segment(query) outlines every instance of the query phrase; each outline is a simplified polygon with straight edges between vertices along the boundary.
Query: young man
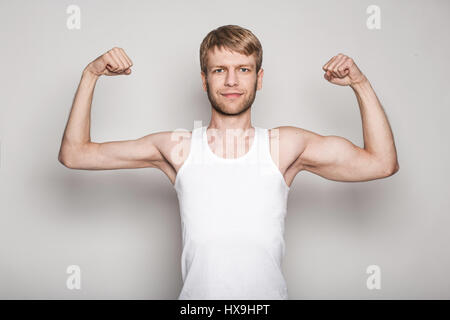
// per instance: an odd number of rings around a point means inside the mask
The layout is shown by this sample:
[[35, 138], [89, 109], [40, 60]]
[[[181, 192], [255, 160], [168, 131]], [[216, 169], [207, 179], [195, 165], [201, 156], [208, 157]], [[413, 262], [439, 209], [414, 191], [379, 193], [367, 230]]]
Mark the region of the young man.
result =
[[356, 95], [363, 121], [364, 149], [341, 137], [320, 135], [307, 130], [291, 126], [266, 129], [251, 125], [251, 107], [257, 91], [261, 89], [263, 76], [261, 44], [251, 31], [235, 25], [225, 25], [209, 32], [200, 46], [201, 79], [212, 107], [210, 125], [195, 127], [191, 132], [168, 131], [150, 134], [136, 140], [97, 143], [90, 140], [90, 112], [93, 92], [96, 82], [101, 75], [130, 75], [133, 63], [122, 48], [114, 48], [93, 61], [84, 69], [61, 144], [59, 161], [69, 168], [93, 170], [154, 167], [163, 171], [173, 184], [178, 196], [182, 223], [183, 247], [181, 263], [184, 286], [178, 299], [288, 299], [287, 286], [281, 270], [281, 261], [284, 254], [284, 221], [289, 190], [295, 176], [303, 169], [331, 180], [340, 181], [367, 181], [387, 177], [399, 170], [393, 136], [386, 116], [368, 80], [351, 58], [341, 54], [333, 57], [323, 67], [325, 79], [334, 84], [351, 87]]

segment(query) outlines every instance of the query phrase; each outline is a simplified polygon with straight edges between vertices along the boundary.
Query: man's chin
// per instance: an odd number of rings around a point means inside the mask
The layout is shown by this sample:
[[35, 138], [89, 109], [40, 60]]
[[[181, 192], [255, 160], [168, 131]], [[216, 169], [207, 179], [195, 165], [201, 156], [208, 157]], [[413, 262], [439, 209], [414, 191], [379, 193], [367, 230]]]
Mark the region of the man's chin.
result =
[[230, 115], [237, 115], [245, 111], [245, 108], [241, 107], [238, 108], [234, 107], [227, 107], [219, 106], [215, 108], [218, 111], [223, 114]]
[[250, 108], [245, 108], [241, 107], [243, 108], [234, 108], [226, 109], [225, 112], [226, 113], [230, 115], [237, 115], [241, 114], [247, 110], [248, 109]]

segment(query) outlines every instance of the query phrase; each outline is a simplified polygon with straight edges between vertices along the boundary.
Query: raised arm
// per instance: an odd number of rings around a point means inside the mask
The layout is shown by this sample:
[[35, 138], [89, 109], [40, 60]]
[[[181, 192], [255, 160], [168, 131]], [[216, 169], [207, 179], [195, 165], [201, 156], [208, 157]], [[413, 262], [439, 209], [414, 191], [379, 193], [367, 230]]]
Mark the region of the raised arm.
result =
[[96, 82], [100, 76], [129, 75], [131, 71], [132, 62], [123, 49], [119, 48], [113, 48], [93, 61], [84, 69], [73, 103], [63, 136], [59, 152], [58, 159], [65, 166], [72, 169], [81, 169], [94, 170], [151, 167], [161, 167], [167, 165], [165, 158], [161, 152], [161, 148], [170, 140], [170, 132], [164, 132], [154, 133], [135, 140], [116, 141], [100, 143], [92, 142], [90, 136], [90, 122], [92, 98]]
[[322, 69], [327, 72], [323, 76], [331, 83], [343, 86], [351, 86], [357, 98], [362, 118], [363, 128], [364, 148], [359, 147], [345, 138], [337, 136], [324, 136], [304, 129], [293, 127], [280, 127], [280, 149], [282, 158], [292, 162], [289, 168], [291, 177], [301, 170], [306, 170], [331, 180], [342, 181], [365, 181], [388, 177], [398, 171], [399, 167], [393, 135], [387, 118], [375, 93], [367, 78], [362, 73], [350, 57], [340, 54], [331, 59]]

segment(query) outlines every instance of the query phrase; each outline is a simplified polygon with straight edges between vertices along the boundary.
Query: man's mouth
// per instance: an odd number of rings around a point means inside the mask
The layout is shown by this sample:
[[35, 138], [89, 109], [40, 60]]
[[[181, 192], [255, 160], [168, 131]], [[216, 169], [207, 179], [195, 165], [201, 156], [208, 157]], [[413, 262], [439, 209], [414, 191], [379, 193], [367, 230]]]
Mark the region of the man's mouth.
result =
[[227, 98], [237, 98], [241, 96], [243, 94], [235, 93], [231, 93], [227, 94], [221, 94]]

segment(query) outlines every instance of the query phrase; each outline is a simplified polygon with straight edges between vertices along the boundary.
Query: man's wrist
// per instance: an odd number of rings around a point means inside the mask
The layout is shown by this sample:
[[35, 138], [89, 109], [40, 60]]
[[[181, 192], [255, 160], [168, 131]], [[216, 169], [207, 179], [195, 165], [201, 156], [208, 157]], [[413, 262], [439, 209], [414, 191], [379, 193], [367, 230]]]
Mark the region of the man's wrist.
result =
[[370, 86], [370, 83], [366, 76], [362, 75], [364, 76], [359, 80], [355, 82], [350, 84], [350, 86], [353, 90], [357, 90], [362, 88], [365, 87]]
[[100, 76], [94, 73], [87, 68], [85, 68], [82, 73], [82, 77], [85, 78], [91, 79], [93, 80], [97, 80]]

